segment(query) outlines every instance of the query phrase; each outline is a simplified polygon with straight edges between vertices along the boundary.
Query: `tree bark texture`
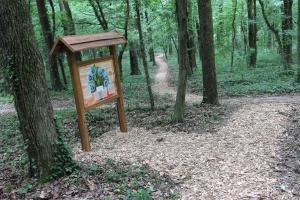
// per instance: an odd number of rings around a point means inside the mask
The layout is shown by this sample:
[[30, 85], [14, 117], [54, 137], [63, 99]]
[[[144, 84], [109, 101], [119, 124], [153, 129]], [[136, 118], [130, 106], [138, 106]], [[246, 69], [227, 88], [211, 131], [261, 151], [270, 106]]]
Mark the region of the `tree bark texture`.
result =
[[187, 0], [176, 0], [176, 9], [178, 24], [178, 29], [179, 51], [179, 72], [178, 85], [177, 92], [176, 101], [175, 105], [174, 118], [176, 122], [181, 122], [184, 120], [185, 102], [186, 93], [187, 77], [187, 70], [186, 68], [188, 64], [187, 50], [188, 50], [187, 46], [188, 42], [188, 21], [187, 4]]
[[63, 89], [63, 86], [59, 76], [59, 73], [57, 61], [57, 57], [54, 55], [55, 56], [50, 56], [50, 52], [53, 46], [54, 42], [54, 37], [52, 34], [51, 28], [49, 20], [47, 13], [46, 3], [45, 0], [36, 0], [39, 17], [40, 22], [44, 39], [46, 49], [48, 56], [48, 60], [50, 67], [50, 74], [52, 86], [53, 89], [57, 91]]
[[203, 103], [212, 104], [218, 104], [217, 79], [216, 75], [215, 62], [214, 37], [213, 39], [213, 24], [212, 13], [211, 0], [198, 0], [199, 19], [200, 23], [200, 34], [201, 44], [200, 42], [201, 48], [202, 61], [203, 81]]
[[54, 141], [58, 138], [55, 127], [53, 116], [53, 109], [49, 97], [43, 69], [43, 62], [37, 47], [31, 22], [28, 7], [26, 1], [14, 0], [2, 0], [0, 8], [0, 55], [2, 55], [2, 63], [9, 73], [5, 75], [7, 80], [11, 87], [14, 96], [15, 106], [20, 123], [20, 128], [25, 140], [30, 161], [34, 162], [41, 177], [49, 176], [51, 168], [55, 162], [54, 158], [55, 150]]
[[131, 71], [131, 75], [138, 75], [140, 74], [139, 65], [137, 52], [136, 48], [136, 44], [133, 42], [131, 42], [130, 45], [130, 53], [129, 51], [130, 57], [130, 61]]

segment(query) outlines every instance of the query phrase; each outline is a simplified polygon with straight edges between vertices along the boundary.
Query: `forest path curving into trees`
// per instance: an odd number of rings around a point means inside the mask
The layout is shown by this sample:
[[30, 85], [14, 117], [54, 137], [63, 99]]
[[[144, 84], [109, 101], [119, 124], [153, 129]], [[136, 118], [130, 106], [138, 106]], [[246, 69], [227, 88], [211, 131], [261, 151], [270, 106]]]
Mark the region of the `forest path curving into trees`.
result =
[[[170, 177], [177, 183], [181, 199], [229, 199], [300, 199], [300, 177], [296, 170], [298, 165], [294, 162], [296, 158], [294, 153], [295, 149], [290, 149], [290, 146], [286, 146], [286, 140], [291, 122], [290, 113], [294, 110], [299, 108], [299, 95], [292, 96], [245, 98], [233, 98], [221, 101], [224, 104], [231, 103], [237, 108], [228, 118], [216, 132], [212, 133], [205, 130], [199, 130], [192, 133], [170, 132], [162, 130], [155, 134], [150, 130], [146, 130], [142, 127], [136, 127], [132, 124], [129, 132], [125, 134], [115, 131], [108, 132], [92, 142], [92, 151], [88, 153], [81, 152], [79, 143], [74, 147], [76, 159], [83, 161], [97, 161], [109, 158], [148, 165], [162, 174]], [[176, 94], [174, 88], [168, 87], [168, 66], [163, 60], [162, 55], [158, 55], [155, 60], [158, 64], [155, 91], [161, 94], [168, 93], [172, 95]], [[193, 95], [194, 98], [201, 102], [200, 96]], [[191, 102], [189, 97], [186, 102]]]

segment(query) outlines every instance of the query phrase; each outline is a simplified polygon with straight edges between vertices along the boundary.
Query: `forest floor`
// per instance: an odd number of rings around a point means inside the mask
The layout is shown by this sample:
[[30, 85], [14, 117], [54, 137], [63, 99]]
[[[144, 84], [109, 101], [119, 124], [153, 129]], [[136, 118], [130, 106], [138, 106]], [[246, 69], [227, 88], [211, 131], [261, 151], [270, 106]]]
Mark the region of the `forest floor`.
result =
[[[114, 199], [118, 199], [118, 195], [128, 194], [126, 187], [135, 188], [132, 184], [136, 182], [149, 190], [153, 199], [203, 199], [207, 200], [214, 199], [300, 199], [300, 139], [299, 135], [300, 125], [300, 94], [292, 94], [277, 96], [266, 95], [242, 97], [225, 97], [220, 100], [220, 106], [209, 107], [199, 104], [203, 96], [187, 93], [186, 122], [175, 124], [169, 123], [173, 110], [172, 106], [165, 109], [157, 109], [153, 112], [146, 110], [134, 110], [127, 113], [129, 128], [129, 133], [121, 133], [116, 130], [117, 125], [114, 121], [102, 136], [92, 137], [92, 151], [87, 153], [81, 151], [79, 141], [72, 144], [76, 161], [91, 166], [81, 172], [80, 178], [65, 177], [61, 180], [51, 183], [37, 192], [38, 197], [44, 197], [51, 193], [51, 198], [60, 197], [71, 198], [80, 197], [104, 199], [99, 193], [110, 196]], [[170, 76], [169, 69], [163, 55], [159, 53], [156, 57], [157, 68], [155, 78], [156, 83], [153, 89], [163, 100], [173, 105], [176, 95], [176, 88], [170, 86], [169, 80]], [[7, 182], [15, 172], [8, 165], [0, 171], [0, 198], [2, 189], [7, 188]], [[52, 101], [54, 109], [58, 111], [67, 108], [74, 107], [73, 100], [56, 99]], [[76, 119], [66, 119], [63, 125], [69, 134], [75, 135]], [[12, 104], [2, 103], [0, 107], [0, 116], [15, 112]], [[89, 126], [99, 131], [101, 126], [108, 125], [98, 120], [91, 120]], [[136, 190], [140, 198], [132, 198], [132, 191], [127, 199], [148, 199], [142, 197], [143, 190]], [[4, 181], [6, 185], [1, 185], [1, 172]], [[101, 166], [99, 170], [92, 166]], [[0, 153], [0, 158], [7, 156]], [[107, 122], [111, 116], [104, 118]], [[142, 173], [144, 178], [138, 178]], [[11, 152], [5, 152], [8, 156]]]
[[[131, 127], [127, 134], [112, 131], [104, 134], [93, 142], [91, 152], [87, 153], [81, 152], [79, 144], [75, 148], [76, 160], [100, 160], [107, 157], [111, 157], [117, 160], [143, 163], [160, 172], [161, 175], [170, 177], [178, 183], [178, 189], [182, 199], [300, 199], [300, 171], [299, 132], [295, 126], [299, 120], [294, 113], [299, 109], [300, 95], [286, 95], [284, 96], [269, 96], [223, 99], [221, 103], [232, 107], [232, 112], [224, 113], [225, 117], [222, 123], [218, 124], [213, 132], [204, 129], [194, 130], [187, 132], [147, 129], [140, 127]], [[168, 66], [161, 55], [156, 55], [157, 69], [155, 91], [162, 95], [167, 93], [175, 99], [176, 90], [168, 85]], [[187, 94], [187, 103], [192, 104], [199, 101], [202, 96]]]

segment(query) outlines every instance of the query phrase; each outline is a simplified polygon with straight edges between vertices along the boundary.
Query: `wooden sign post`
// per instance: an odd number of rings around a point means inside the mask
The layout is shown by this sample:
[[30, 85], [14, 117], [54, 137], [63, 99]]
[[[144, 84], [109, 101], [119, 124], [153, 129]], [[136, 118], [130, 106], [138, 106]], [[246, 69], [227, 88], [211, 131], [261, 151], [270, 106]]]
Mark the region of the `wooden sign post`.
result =
[[[120, 44], [125, 44], [126, 42], [118, 32], [111, 32], [107, 33], [103, 33], [91, 35], [75, 36], [66, 36], [58, 39], [55, 44], [50, 54], [56, 54], [60, 52], [66, 52], [67, 54], [72, 79], [73, 91], [75, 99], [78, 121], [78, 125], [81, 137], [82, 149], [86, 152], [91, 150], [89, 135], [86, 122], [85, 112], [96, 107], [115, 101], [117, 102], [117, 110], [120, 128], [121, 132], [127, 132], [127, 124], [125, 116], [124, 104], [124, 100], [121, 85], [119, 69], [117, 58], [115, 45]], [[86, 61], [77, 61], [75, 54], [83, 50], [92, 49], [102, 47], [109, 47], [110, 55], [108, 56]]]

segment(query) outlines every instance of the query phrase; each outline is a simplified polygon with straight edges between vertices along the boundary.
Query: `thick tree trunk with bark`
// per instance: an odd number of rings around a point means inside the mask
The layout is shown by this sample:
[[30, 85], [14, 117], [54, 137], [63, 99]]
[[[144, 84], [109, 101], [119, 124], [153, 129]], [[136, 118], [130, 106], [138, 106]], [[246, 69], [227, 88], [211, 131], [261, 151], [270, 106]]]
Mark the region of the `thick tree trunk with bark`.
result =
[[151, 80], [149, 74], [148, 67], [147, 56], [145, 48], [144, 36], [143, 36], [141, 20], [140, 4], [140, 0], [135, 0], [136, 8], [135, 6], [137, 21], [137, 26], [139, 34], [140, 43], [141, 57], [142, 55], [144, 70], [147, 84], [147, 88], [149, 95], [150, 102], [151, 108], [151, 110], [154, 110], [154, 98], [151, 85]]
[[11, 86], [15, 101], [15, 105], [20, 123], [21, 133], [23, 134], [30, 160], [38, 168], [31, 168], [36, 169], [41, 178], [49, 177], [51, 173], [51, 168], [58, 162], [55, 158], [57, 151], [55, 143], [58, 137], [55, 126], [53, 116], [53, 109], [49, 97], [43, 69], [43, 62], [37, 47], [31, 22], [28, 7], [26, 1], [14, 0], [2, 0], [0, 8], [0, 47], [1, 63], [8, 71], [5, 75], [7, 81]]
[[52, 86], [54, 90], [58, 91], [63, 89], [63, 86], [59, 76], [58, 64], [57, 63], [57, 57], [55, 56], [50, 56], [50, 52], [53, 46], [54, 42], [54, 37], [52, 33], [46, 7], [45, 0], [36, 0], [38, 11], [41, 26], [45, 44], [47, 53], [48, 53], [48, 59], [50, 67], [50, 74]]
[[138, 75], [140, 74], [139, 65], [137, 52], [136, 48], [136, 44], [133, 42], [131, 42], [130, 45], [130, 52], [129, 50], [130, 58], [131, 74], [132, 75]]
[[293, 0], [283, 0], [282, 15], [282, 42], [285, 59], [285, 61], [289, 66], [292, 62], [292, 36], [291, 31], [293, 30], [293, 26], [292, 9]]
[[198, 5], [200, 25], [201, 41], [202, 66], [203, 74], [203, 103], [212, 104], [219, 104], [218, 98], [217, 85], [217, 81], [215, 65], [215, 52], [214, 48], [213, 25], [211, 1], [212, 0], [198, 0]]
[[247, 0], [248, 19], [248, 32], [249, 50], [249, 60], [248, 58], [249, 65], [250, 67], [254, 67], [256, 66], [257, 54], [257, 33], [256, 10], [256, 0]]
[[178, 29], [179, 35], [178, 33], [179, 45], [179, 73], [178, 84], [176, 100], [174, 115], [174, 118], [176, 122], [181, 122], [184, 120], [185, 102], [186, 91], [187, 79], [187, 72], [186, 68], [188, 63], [187, 51], [188, 35], [188, 21], [187, 4], [187, 0], [176, 0], [176, 9], [178, 24]]

